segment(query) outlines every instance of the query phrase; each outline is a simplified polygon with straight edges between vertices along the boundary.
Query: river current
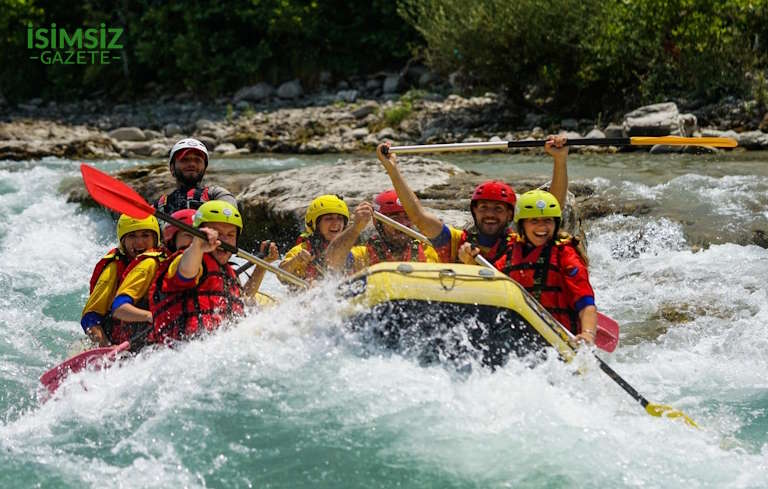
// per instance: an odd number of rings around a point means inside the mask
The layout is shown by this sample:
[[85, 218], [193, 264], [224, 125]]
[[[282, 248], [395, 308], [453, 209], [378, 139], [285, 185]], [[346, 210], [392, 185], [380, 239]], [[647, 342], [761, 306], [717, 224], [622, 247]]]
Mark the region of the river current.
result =
[[[443, 366], [422, 367], [411, 358], [369, 352], [344, 330], [331, 285], [294, 297], [270, 275], [262, 288], [282, 300], [278, 306], [249, 316], [234, 327], [180, 347], [142, 354], [111, 369], [73, 375], [50, 401], [44, 403], [38, 377], [65, 358], [71, 343], [82, 336], [79, 319], [92, 266], [114, 242], [114, 224], [105, 211], [80, 209], [57, 190], [62, 180], [79, 176], [77, 162], [54, 159], [31, 162], [0, 162], [0, 487], [205, 487], [228, 488], [363, 487], [518, 488], [623, 487], [768, 488], [768, 251], [744, 239], [757, 231], [768, 232], [768, 155], [757, 153], [706, 155], [654, 155], [635, 153], [569, 157], [570, 181], [589, 183], [601, 197], [649, 199], [656, 204], [639, 216], [612, 215], [587, 222], [591, 278], [599, 308], [622, 324], [621, 342], [614, 354], [597, 353], [649, 400], [681, 409], [698, 423], [701, 429], [650, 416], [596, 366], [590, 354], [583, 351], [572, 365], [552, 357], [533, 369], [515, 358], [494, 373], [480, 368], [461, 374]], [[551, 172], [547, 157], [524, 155], [473, 155], [443, 159], [507, 181]], [[295, 157], [224, 160], [222, 167], [271, 170], [327, 163], [329, 158]], [[142, 163], [134, 161], [92, 162], [106, 171]]]

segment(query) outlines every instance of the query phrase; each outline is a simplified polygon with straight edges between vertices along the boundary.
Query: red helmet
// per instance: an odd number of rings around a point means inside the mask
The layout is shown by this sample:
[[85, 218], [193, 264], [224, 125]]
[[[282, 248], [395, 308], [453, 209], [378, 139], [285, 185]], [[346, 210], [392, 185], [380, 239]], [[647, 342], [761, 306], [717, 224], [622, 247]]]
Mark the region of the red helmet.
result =
[[477, 186], [471, 198], [471, 204], [479, 200], [486, 200], [503, 202], [514, 208], [516, 203], [516, 195], [512, 187], [501, 181], [486, 181]]
[[374, 200], [374, 209], [385, 215], [390, 215], [402, 212], [406, 212], [400, 201], [395, 191], [396, 190], [388, 190], [377, 195]]
[[[171, 217], [191, 226], [193, 225], [193, 218], [196, 212], [196, 209], [184, 209], [174, 212]], [[163, 242], [168, 246], [173, 247], [173, 241], [179, 229], [179, 228], [172, 224], [168, 224], [163, 230]]]

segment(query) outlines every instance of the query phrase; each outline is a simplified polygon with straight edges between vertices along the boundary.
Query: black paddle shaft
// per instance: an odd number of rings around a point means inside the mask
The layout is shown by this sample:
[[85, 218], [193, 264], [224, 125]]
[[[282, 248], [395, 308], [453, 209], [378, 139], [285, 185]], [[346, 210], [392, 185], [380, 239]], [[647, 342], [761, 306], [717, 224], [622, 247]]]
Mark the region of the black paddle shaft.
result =
[[[565, 144], [567, 146], [627, 146], [632, 144], [630, 138], [576, 138], [574, 139], [568, 139]], [[507, 144], [509, 148], [542, 147], [545, 147], [546, 140], [522, 140], [520, 141], [509, 141]]]
[[599, 364], [600, 368], [604, 372], [621, 387], [645, 408], [650, 402], [638, 392], [617, 373], [600, 358], [596, 355], [594, 355]]
[[[208, 236], [203, 232], [198, 229], [191, 226], [160, 211], [155, 211], [155, 216], [189, 233], [206, 241], [208, 240]], [[223, 250], [234, 254], [238, 254], [238, 248], [228, 243], [222, 241], [219, 247]]]

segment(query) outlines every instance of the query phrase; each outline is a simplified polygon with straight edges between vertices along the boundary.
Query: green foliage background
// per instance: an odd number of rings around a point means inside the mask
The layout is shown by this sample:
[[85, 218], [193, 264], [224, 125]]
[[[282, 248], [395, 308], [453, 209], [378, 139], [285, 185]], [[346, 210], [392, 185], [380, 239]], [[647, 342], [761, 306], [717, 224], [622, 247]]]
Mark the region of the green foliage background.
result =
[[505, 87], [507, 94], [521, 104], [559, 107], [560, 111], [581, 114], [593, 113], [601, 108], [625, 107], [677, 97], [703, 102], [716, 100], [724, 95], [749, 96], [754, 87], [752, 80], [765, 69], [768, 40], [768, 0], [478, 0], [471, 2], [459, 0], [402, 0], [398, 11], [425, 39], [425, 56], [431, 66], [443, 73], [459, 71], [468, 85], [476, 88]]
[[[233, 91], [247, 84], [264, 81], [275, 84], [297, 77], [310, 84], [316, 80], [321, 70], [328, 70], [339, 77], [401, 67], [410, 56], [411, 45], [418, 40], [418, 34], [396, 14], [396, 3], [385, 0], [322, 1], [316, 0], [237, 0], [226, 2], [207, 0], [176, 1], [138, 0], [62, 2], [58, 0], [0, 0], [0, 62], [15, 69], [0, 71], [0, 91], [11, 100], [35, 97], [65, 98], [98, 94], [130, 96], [143, 93], [150, 81], [167, 91], [189, 90], [199, 95], [217, 95]], [[28, 21], [36, 27], [48, 27], [52, 23], [71, 29], [98, 26], [101, 22], [124, 29], [122, 61], [110, 65], [46, 66], [28, 59], [26, 28]]]
[[[0, 0], [0, 92], [11, 101], [40, 96], [57, 99], [113, 95], [125, 100], [146, 94], [151, 86], [171, 94], [185, 89], [202, 96], [228, 94], [244, 85], [265, 81], [274, 84], [298, 77], [309, 87], [316, 83], [321, 70], [329, 70], [338, 78], [400, 68], [414, 55], [445, 77], [455, 72], [467, 92], [502, 91], [511, 104], [569, 115], [594, 115], [676, 97], [702, 104], [730, 95], [767, 101], [765, 76], [768, 39], [768, 0], [447, 0], [236, 0], [222, 3], [209, 0], [174, 1], [152, 0], [84, 0], [76, 4], [51, 0]], [[30, 22], [38, 28], [54, 22], [70, 29], [101, 24], [124, 28], [122, 61], [111, 65], [46, 66], [28, 59], [26, 25]]]

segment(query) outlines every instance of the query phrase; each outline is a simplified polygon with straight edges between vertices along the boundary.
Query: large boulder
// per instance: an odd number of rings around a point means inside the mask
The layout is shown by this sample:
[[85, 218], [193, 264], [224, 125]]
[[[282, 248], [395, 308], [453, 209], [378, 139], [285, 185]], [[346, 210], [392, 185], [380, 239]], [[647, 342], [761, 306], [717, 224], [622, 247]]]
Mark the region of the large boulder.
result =
[[278, 97], [285, 99], [295, 99], [300, 97], [304, 94], [303, 89], [299, 80], [291, 80], [293, 81], [286, 82], [280, 85], [277, 91]]
[[275, 93], [275, 89], [269, 84], [264, 82], [260, 82], [255, 85], [242, 88], [236, 92], [233, 98], [234, 102], [247, 101], [259, 102], [269, 98]]
[[108, 136], [118, 141], [144, 141], [147, 139], [145, 134], [140, 128], [136, 127], [120, 127], [109, 132]]
[[673, 102], [667, 102], [641, 107], [624, 115], [623, 126], [624, 131], [629, 137], [640, 136], [652, 136], [685, 135], [691, 134], [697, 130], [697, 120], [693, 114], [680, 114], [677, 105]]

